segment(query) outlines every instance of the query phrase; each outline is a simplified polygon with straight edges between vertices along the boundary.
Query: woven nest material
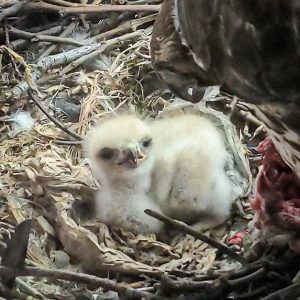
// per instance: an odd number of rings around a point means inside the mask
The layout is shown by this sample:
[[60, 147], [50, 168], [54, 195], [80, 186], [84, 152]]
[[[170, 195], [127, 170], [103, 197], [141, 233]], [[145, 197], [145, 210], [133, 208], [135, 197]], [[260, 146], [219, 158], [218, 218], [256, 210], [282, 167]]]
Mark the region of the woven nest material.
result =
[[[2, 265], [0, 277], [6, 270], [4, 266], [17, 268], [18, 272], [29, 276], [21, 280], [18, 276], [13, 291], [15, 297], [0, 284], [0, 296], [9, 294], [11, 298], [22, 299], [29, 295], [38, 298], [105, 299], [117, 299], [117, 295], [107, 291], [114, 291], [131, 299], [135, 296], [153, 297], [158, 290], [166, 299], [175, 299], [183, 293], [182, 299], [198, 299], [205, 296], [209, 299], [220, 299], [231, 292], [235, 295], [243, 294], [245, 285], [249, 288], [249, 294], [264, 295], [283, 286], [283, 279], [269, 279], [265, 290], [260, 291], [262, 283], [256, 284], [267, 272], [260, 266], [241, 270], [239, 274], [228, 274], [228, 281], [254, 273], [253, 281], [247, 278], [237, 282], [220, 283], [230, 270], [240, 270], [241, 265], [214, 248], [190, 235], [179, 233], [167, 242], [158, 241], [154, 235], [135, 235], [120, 228], [109, 228], [104, 224], [89, 218], [94, 193], [99, 187], [90, 171], [79, 141], [93, 125], [110, 114], [125, 110], [135, 111], [141, 118], [159, 118], [180, 113], [190, 113], [202, 115], [213, 121], [224, 134], [228, 152], [226, 171], [234, 187], [236, 200], [231, 219], [225, 225], [204, 233], [216, 240], [233, 245], [240, 254], [250, 247], [251, 241], [247, 229], [253, 213], [249, 203], [252, 189], [251, 173], [255, 174], [260, 157], [249, 154], [244, 144], [255, 146], [263, 137], [264, 132], [260, 122], [247, 113], [241, 106], [237, 106], [234, 112], [228, 106], [232, 101], [232, 97], [221, 95], [215, 87], [206, 92], [203, 102], [192, 104], [174, 98], [154, 73], [150, 62], [149, 45], [153, 22], [159, 8], [158, 1], [144, 1], [138, 8], [129, 1], [122, 5], [117, 1], [88, 9], [100, 10], [109, 7], [113, 12], [94, 14], [86, 12], [84, 20], [82, 13], [75, 12], [86, 8], [90, 4], [83, 4], [83, 8], [70, 1], [56, 1], [30, 2], [22, 14], [15, 13], [3, 16], [12, 27], [8, 27], [1, 32], [3, 38], [7, 29], [10, 39], [6, 46], [1, 46], [0, 151], [0, 195], [2, 203], [0, 210], [0, 228]], [[27, 219], [33, 219], [25, 263], [27, 269], [22, 271], [23, 259], [19, 265], [14, 262], [23, 256], [3, 259], [5, 250], [17, 255], [27, 249], [25, 229], [28, 223], [21, 223]], [[0, 1], [4, 8], [27, 3], [28, 1]], [[295, 275], [294, 262], [287, 261], [284, 270], [291, 269], [288, 281]], [[26, 36], [18, 30], [29, 32], [38, 30], [35, 36]], [[108, 281], [101, 281], [99, 277], [87, 279], [88, 273], [95, 274]], [[84, 21], [90, 24], [90, 29], [82, 29]], [[19, 224], [26, 224], [14, 233], [14, 227]], [[236, 127], [223, 112], [230, 113]], [[80, 18], [68, 18], [69, 14], [80, 15]], [[76, 272], [84, 272], [82, 281]], [[49, 35], [58, 37], [49, 40]]]

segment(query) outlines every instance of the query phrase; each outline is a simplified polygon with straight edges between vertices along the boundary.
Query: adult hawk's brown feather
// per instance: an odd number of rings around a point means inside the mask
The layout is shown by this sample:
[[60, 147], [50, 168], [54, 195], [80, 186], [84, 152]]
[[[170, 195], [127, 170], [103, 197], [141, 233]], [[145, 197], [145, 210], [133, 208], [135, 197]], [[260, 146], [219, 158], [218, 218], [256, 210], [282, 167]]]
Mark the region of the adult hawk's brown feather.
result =
[[160, 13], [154, 26], [151, 44], [151, 50], [153, 65], [167, 83], [173, 92], [189, 101], [198, 101], [206, 86], [218, 84], [225, 91], [238, 96], [244, 100], [257, 105], [257, 115], [267, 125], [270, 135], [277, 150], [286, 163], [300, 176], [300, 38], [299, 34], [300, 26], [300, 0], [165, 0]]
[[300, 252], [299, 234], [300, 230], [300, 32], [300, 0], [165, 0], [159, 15], [154, 26], [151, 44], [151, 52], [154, 68], [158, 71], [174, 93], [186, 100], [194, 102], [201, 100], [205, 87], [212, 85], [220, 85], [222, 90], [239, 97], [243, 100], [254, 104], [255, 115], [266, 124], [271, 139], [267, 139], [257, 148], [263, 154], [263, 163], [257, 181], [257, 192], [253, 207], [257, 213], [256, 225], [260, 229], [260, 236], [267, 238], [277, 233], [283, 233], [287, 235], [290, 247]]

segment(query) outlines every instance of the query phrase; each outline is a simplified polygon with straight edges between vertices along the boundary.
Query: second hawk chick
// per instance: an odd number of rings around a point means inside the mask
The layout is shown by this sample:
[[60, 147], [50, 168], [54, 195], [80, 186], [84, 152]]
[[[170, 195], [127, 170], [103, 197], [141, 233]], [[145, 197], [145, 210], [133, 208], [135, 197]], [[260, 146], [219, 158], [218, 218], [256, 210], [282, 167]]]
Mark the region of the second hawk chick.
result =
[[231, 184], [224, 170], [227, 154], [222, 135], [214, 125], [206, 119], [195, 115], [184, 115], [166, 119], [143, 122], [135, 116], [126, 115], [112, 118], [95, 127], [90, 133], [86, 141], [88, 154], [95, 177], [100, 181], [101, 187], [96, 198], [96, 215], [99, 220], [109, 225], [120, 226], [136, 233], [145, 233], [150, 232], [159, 233], [163, 224], [143, 213], [145, 209], [151, 209], [188, 223], [195, 224], [197, 229], [203, 230], [221, 224], [228, 218], [233, 200]]
[[221, 133], [212, 122], [205, 118], [195, 115], [188, 115], [184, 115], [157, 120], [149, 124], [153, 137], [153, 146], [155, 154], [154, 167], [152, 171], [152, 176], [151, 193], [156, 202], [159, 206], [163, 213], [171, 217], [185, 222], [189, 224], [194, 224], [195, 229], [202, 230], [217, 226], [225, 221], [229, 216], [232, 203], [234, 199], [231, 183], [225, 172], [225, 166], [228, 154], [226, 150], [224, 139]]

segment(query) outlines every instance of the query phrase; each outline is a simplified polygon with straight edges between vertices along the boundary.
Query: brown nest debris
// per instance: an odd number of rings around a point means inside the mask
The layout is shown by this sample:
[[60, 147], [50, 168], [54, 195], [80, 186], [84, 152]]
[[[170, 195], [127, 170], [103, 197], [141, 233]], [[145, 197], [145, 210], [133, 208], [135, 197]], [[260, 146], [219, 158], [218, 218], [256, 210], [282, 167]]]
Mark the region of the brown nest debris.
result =
[[[254, 255], [245, 255], [251, 245], [251, 229], [248, 224], [254, 216], [248, 199], [252, 198], [250, 168], [253, 175], [257, 175], [261, 154], [252, 149], [264, 138], [264, 129], [260, 122], [252, 116], [248, 107], [215, 89], [206, 94], [206, 104], [195, 106], [177, 101], [153, 71], [150, 60], [149, 45], [153, 24], [162, 1], [154, 0], [70, 1], [62, 0], [27, 1], [23, 0], [0, 1], [0, 32], [1, 86], [0, 109], [0, 241], [0, 296], [7, 299], [75, 299], [252, 299], [284, 297], [290, 299], [299, 294], [298, 271], [299, 258], [286, 248], [262, 248], [257, 245]], [[94, 192], [99, 187], [92, 175], [81, 147], [81, 141], [89, 128], [102, 118], [120, 111], [135, 111], [142, 117], [154, 117], [179, 110], [209, 115], [224, 131], [231, 155], [228, 171], [236, 183], [236, 204], [230, 221], [225, 225], [202, 234], [195, 232], [188, 226], [152, 212], [147, 213], [168, 223], [177, 233], [167, 241], [160, 241], [153, 235], [135, 235], [120, 228], [111, 228], [90, 218]], [[237, 130], [232, 124], [220, 111], [226, 112], [237, 126]]]

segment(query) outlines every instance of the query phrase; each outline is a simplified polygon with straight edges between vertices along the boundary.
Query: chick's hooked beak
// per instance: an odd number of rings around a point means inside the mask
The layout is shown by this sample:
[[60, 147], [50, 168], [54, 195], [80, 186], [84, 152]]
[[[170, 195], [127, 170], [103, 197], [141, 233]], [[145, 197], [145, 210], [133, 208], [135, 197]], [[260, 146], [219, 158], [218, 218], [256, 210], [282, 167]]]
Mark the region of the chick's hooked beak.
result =
[[143, 152], [138, 144], [133, 143], [129, 143], [126, 147], [124, 151], [123, 150], [124, 157], [120, 164], [121, 165], [125, 165], [131, 168], [137, 168], [140, 164], [142, 162], [146, 160], [147, 159], [147, 155]]

